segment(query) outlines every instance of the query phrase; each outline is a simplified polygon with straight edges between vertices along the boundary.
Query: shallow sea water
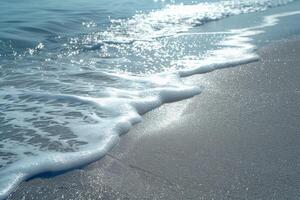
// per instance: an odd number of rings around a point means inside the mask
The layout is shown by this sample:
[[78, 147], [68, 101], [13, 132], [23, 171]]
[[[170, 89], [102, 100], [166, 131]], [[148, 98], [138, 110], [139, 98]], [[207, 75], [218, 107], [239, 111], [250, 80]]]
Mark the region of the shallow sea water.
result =
[[[202, 90], [202, 86], [184, 85], [181, 81], [182, 77], [209, 72], [218, 69], [258, 60], [255, 50], [259, 40], [251, 41], [260, 35], [262, 42], [271, 37], [264, 31], [276, 27], [280, 20], [293, 17], [299, 17], [300, 11], [299, 3], [286, 0], [198, 1], [143, 1], [123, 0], [116, 2], [104, 0], [54, 1], [45, 3], [35, 0], [24, 1], [12, 0], [2, 0], [0, 4], [1, 11], [0, 16], [0, 199], [4, 198], [18, 183], [39, 173], [69, 169], [98, 159], [119, 140], [119, 136], [129, 130], [132, 125], [141, 121], [141, 115], [165, 103], [184, 99], [199, 94]], [[277, 37], [287, 36], [299, 31], [296, 25], [294, 29], [279, 29]], [[224, 20], [223, 26], [215, 27], [215, 21]], [[289, 20], [290, 25], [297, 24], [296, 20]]]

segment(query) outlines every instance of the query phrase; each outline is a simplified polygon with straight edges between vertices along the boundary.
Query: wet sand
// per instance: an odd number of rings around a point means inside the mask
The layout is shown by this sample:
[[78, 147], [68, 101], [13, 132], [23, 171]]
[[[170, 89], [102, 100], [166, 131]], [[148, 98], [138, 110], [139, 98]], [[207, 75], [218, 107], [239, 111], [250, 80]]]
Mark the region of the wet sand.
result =
[[120, 142], [102, 159], [83, 168], [70, 171], [54, 177], [36, 178], [21, 184], [15, 192], [9, 196], [8, 200], [17, 199], [39, 199], [157, 199], [300, 199], [300, 53], [300, 39], [291, 39], [272, 43], [258, 51], [262, 59], [257, 62], [186, 78], [186, 82], [193, 82], [206, 88], [201, 94], [190, 99], [165, 105], [146, 114], [142, 123], [136, 125], [126, 134], [122, 136]]

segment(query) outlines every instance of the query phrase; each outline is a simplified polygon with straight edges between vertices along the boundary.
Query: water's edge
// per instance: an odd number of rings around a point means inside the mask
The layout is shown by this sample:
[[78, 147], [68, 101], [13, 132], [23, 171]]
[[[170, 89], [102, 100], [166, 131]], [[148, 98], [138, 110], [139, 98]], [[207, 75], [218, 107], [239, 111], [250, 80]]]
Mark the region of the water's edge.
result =
[[[5, 199], [17, 186], [21, 182], [41, 173], [62, 171], [77, 168], [100, 159], [105, 155], [105, 153], [115, 145], [119, 139], [119, 136], [129, 131], [132, 125], [141, 121], [141, 115], [165, 103], [167, 103], [193, 97], [201, 92], [201, 88], [194, 86], [182, 86], [175, 88], [163, 88], [158, 91], [158, 98], [150, 99], [147, 103], [146, 109], [144, 102], [137, 101], [127, 102], [131, 109], [131, 115], [120, 117], [118, 121], [114, 124], [114, 127], [111, 131], [115, 133], [108, 137], [106, 139], [100, 147], [95, 149], [74, 153], [56, 154], [49, 158], [46, 154], [42, 163], [40, 159], [38, 161], [32, 160], [28, 160], [29, 165], [23, 165], [22, 169], [17, 169], [11, 168], [0, 173], [2, 179], [0, 187], [2, 189], [0, 193], [0, 199]], [[282, 13], [265, 17], [262, 25], [239, 30], [232, 30], [233, 35], [227, 38], [223, 43], [226, 48], [213, 52], [210, 57], [206, 59], [207, 64], [202, 61], [196, 60], [192, 61], [191, 66], [188, 70], [179, 70], [178, 73], [172, 76], [179, 82], [182, 77], [193, 76], [191, 75], [206, 73], [219, 69], [236, 66], [260, 60], [259, 59], [255, 52], [256, 47], [251, 44], [251, 36], [252, 36], [262, 33], [262, 29], [278, 24], [280, 18], [286, 17], [294, 15], [299, 15], [300, 11], [294, 11], [296, 12]], [[237, 50], [240, 54], [229, 55], [225, 52]], [[19, 172], [12, 177], [5, 174], [10, 174], [15, 171]], [[92, 99], [87, 99], [84, 101], [95, 101]], [[227, 62], [223, 62], [225, 58]]]

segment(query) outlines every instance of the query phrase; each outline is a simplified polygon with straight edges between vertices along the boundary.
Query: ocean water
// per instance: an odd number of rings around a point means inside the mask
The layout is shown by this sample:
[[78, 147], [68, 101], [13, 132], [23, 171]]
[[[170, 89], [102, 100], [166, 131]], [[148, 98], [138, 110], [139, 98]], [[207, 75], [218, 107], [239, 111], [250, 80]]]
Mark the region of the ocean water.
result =
[[51, 172], [69, 169], [100, 159], [134, 124], [140, 122], [143, 114], [166, 103], [192, 97], [199, 94], [204, 88], [200, 86], [183, 84], [181, 78], [197, 74], [206, 73], [219, 69], [259, 60], [256, 50], [258, 41], [253, 39], [259, 37], [264, 41], [272, 38], [266, 33], [268, 29], [277, 28], [279, 38], [299, 31], [300, 26], [286, 29], [280, 28], [280, 21], [300, 16], [300, 5], [298, 1], [286, 0], [241, 0], [207, 1], [174, 0], [170, 1], [150, 0], [139, 1], [129, 0], [112, 1], [108, 0], [49, 1], [43, 2], [36, 0], [21, 1], [17, 0], [1, 0], [0, 5], [0, 187], [0, 199], [4, 199], [19, 183], [35, 175], [45, 172]]

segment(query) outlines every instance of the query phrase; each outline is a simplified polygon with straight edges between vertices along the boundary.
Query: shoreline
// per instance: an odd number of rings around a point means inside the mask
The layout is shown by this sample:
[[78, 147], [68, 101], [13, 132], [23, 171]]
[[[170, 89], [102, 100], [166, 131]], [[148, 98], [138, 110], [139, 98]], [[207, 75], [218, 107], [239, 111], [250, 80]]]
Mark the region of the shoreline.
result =
[[278, 199], [300, 197], [300, 193], [297, 189], [300, 184], [297, 168], [300, 164], [299, 153], [300, 137], [297, 133], [300, 128], [298, 124], [300, 117], [300, 82], [298, 78], [300, 71], [299, 67], [300, 60], [297, 55], [300, 51], [300, 38], [273, 42], [266, 46], [259, 49], [260, 61], [231, 68], [227, 68], [208, 73], [185, 78], [185, 82], [192, 82], [205, 87], [205, 91], [193, 98], [164, 105], [144, 115], [142, 123], [136, 125], [126, 134], [122, 136], [120, 141], [104, 158], [81, 169], [75, 169], [64, 174], [48, 178], [35, 178], [21, 184], [7, 199], [117, 199], [209, 199], [213, 198], [236, 199], [257, 199], [274, 198]]

